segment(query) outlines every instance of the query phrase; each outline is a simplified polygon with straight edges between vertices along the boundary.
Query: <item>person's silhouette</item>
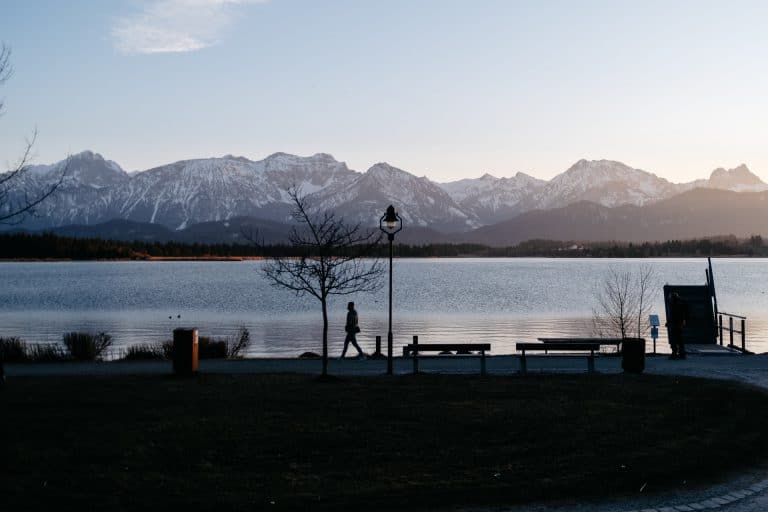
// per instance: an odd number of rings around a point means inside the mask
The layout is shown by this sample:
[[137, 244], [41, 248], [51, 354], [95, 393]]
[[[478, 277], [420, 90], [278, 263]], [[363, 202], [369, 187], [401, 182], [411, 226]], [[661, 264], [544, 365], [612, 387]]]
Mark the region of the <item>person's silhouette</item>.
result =
[[354, 306], [354, 302], [349, 302], [347, 308], [348, 310], [345, 328], [346, 334], [343, 350], [341, 356], [342, 360], [344, 358], [350, 343], [358, 350], [358, 357], [366, 356], [358, 344], [356, 339], [356, 335], [360, 330], [358, 323], [358, 315]]
[[673, 292], [670, 296], [669, 311], [667, 322], [667, 326], [669, 329], [669, 341], [672, 352], [671, 359], [685, 359], [686, 355], [684, 343], [682, 335], [682, 329], [686, 326], [688, 313], [687, 304], [682, 300], [677, 292]]

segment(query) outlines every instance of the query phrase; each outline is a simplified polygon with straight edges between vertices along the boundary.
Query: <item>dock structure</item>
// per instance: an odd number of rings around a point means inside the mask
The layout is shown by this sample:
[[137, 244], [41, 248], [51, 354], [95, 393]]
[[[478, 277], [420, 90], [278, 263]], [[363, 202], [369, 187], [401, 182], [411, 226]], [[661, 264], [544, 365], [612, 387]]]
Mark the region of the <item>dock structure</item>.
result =
[[[665, 311], [668, 319], [670, 312], [670, 304], [673, 293], [677, 293], [682, 301], [687, 305], [688, 313], [686, 325], [682, 332], [682, 338], [687, 350], [694, 349], [701, 353], [721, 353], [731, 351], [749, 352], [746, 348], [746, 316], [727, 313], [719, 310], [711, 259], [708, 257], [708, 267], [705, 271], [706, 283], [702, 285], [673, 285], [667, 284], [663, 287], [665, 304]], [[734, 334], [740, 335], [734, 340]]]

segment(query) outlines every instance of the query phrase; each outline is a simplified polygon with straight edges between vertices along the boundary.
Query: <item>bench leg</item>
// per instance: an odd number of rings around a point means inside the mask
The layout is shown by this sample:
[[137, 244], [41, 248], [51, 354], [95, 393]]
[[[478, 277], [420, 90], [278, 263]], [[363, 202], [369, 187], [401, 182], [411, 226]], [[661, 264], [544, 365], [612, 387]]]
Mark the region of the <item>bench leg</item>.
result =
[[589, 373], [594, 373], [595, 371], [594, 355], [594, 351], [591, 351], [589, 356], [588, 359], [588, 369]]
[[483, 349], [481, 352], [481, 375], [485, 376], [486, 374], [486, 361], [485, 352]]
[[520, 360], [520, 372], [523, 374], [527, 373], [527, 365], [526, 360], [525, 351], [522, 351], [521, 357]]

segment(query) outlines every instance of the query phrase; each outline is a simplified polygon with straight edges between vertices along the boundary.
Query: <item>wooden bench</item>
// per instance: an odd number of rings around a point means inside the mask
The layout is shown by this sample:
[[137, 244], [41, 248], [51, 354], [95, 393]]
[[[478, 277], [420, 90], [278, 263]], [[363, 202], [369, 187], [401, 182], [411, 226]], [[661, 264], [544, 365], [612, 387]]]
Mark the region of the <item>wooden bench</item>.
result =
[[594, 357], [595, 351], [599, 351], [600, 347], [600, 343], [592, 342], [559, 342], [548, 342], [546, 343], [516, 343], [516, 350], [521, 352], [520, 367], [521, 373], [527, 373], [527, 368], [526, 351], [531, 352], [544, 352], [545, 354], [549, 351], [572, 352], [589, 352], [588, 357], [588, 371], [591, 373], [595, 371], [594, 362]]
[[452, 353], [455, 351], [457, 355], [469, 355], [473, 352], [479, 351], [481, 362], [481, 375], [486, 375], [486, 359], [485, 352], [491, 350], [491, 344], [471, 344], [465, 343], [461, 344], [451, 343], [438, 343], [422, 344], [418, 343], [418, 337], [414, 336], [414, 343], [404, 346], [403, 351], [403, 357], [413, 356], [413, 374], [418, 373], [419, 363], [419, 352], [425, 352]]
[[584, 338], [562, 337], [547, 337], [543, 338], [536, 338], [540, 341], [546, 344], [563, 343], [598, 343], [602, 346], [616, 346], [616, 352], [621, 352], [621, 347], [624, 339], [619, 338]]

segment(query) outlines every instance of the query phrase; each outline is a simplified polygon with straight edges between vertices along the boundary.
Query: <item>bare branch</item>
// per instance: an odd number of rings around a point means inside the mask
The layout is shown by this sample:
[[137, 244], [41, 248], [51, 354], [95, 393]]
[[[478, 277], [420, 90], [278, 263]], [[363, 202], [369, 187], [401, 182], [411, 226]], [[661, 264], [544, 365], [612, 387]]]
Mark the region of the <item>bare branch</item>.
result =
[[[0, 224], [12, 225], [21, 223], [26, 217], [36, 214], [37, 207], [55, 193], [63, 182], [68, 172], [71, 160], [67, 158], [53, 179], [46, 184], [39, 190], [30, 193], [28, 184], [23, 183], [25, 175], [29, 172], [29, 162], [32, 148], [37, 138], [37, 129], [32, 135], [26, 142], [22, 155], [12, 170], [0, 176]], [[14, 197], [14, 192], [16, 196], [23, 195], [23, 197]]]
[[647, 319], [652, 305], [651, 298], [652, 291], [656, 284], [655, 272], [651, 266], [643, 266], [636, 275], [630, 271], [620, 272], [613, 268], [610, 268], [601, 288], [597, 293], [592, 322], [594, 334], [601, 337], [617, 337], [626, 338], [633, 334], [639, 338], [648, 331], [648, 323]]
[[255, 228], [251, 225], [240, 224], [240, 233], [243, 238], [248, 242], [258, 247], [264, 246], [264, 240], [259, 236], [261, 231], [257, 228]]
[[271, 285], [289, 290], [299, 295], [306, 294], [314, 297], [320, 301], [324, 316], [323, 337], [323, 374], [327, 372], [327, 300], [330, 295], [348, 295], [375, 291], [380, 288], [384, 267], [378, 258], [368, 258], [379, 239], [376, 231], [363, 229], [359, 224], [348, 224], [332, 212], [317, 212], [296, 186], [289, 188], [288, 193], [294, 204], [292, 215], [298, 225], [291, 228], [288, 238], [290, 245], [300, 253], [296, 257], [270, 257], [262, 268], [262, 273]]
[[[21, 222], [27, 217], [36, 213], [37, 207], [55, 193], [58, 188], [63, 182], [71, 160], [67, 159], [54, 179], [36, 190], [30, 190], [30, 188], [38, 188], [36, 184], [26, 182], [25, 177], [28, 173], [32, 150], [35, 144], [38, 133], [36, 128], [31, 137], [26, 140], [22, 155], [9, 171], [0, 175], [0, 224], [17, 224]], [[0, 47], [0, 86], [12, 76], [12, 68], [10, 62], [10, 48], [3, 43]], [[0, 114], [2, 113], [3, 103], [0, 99]]]
[[[12, 75], [13, 71], [12, 67], [10, 63], [10, 58], [11, 52], [10, 48], [3, 43], [0, 47], [0, 85], [7, 81]], [[4, 100], [0, 99], [0, 114], [2, 114], [3, 108], [3, 101]]]

